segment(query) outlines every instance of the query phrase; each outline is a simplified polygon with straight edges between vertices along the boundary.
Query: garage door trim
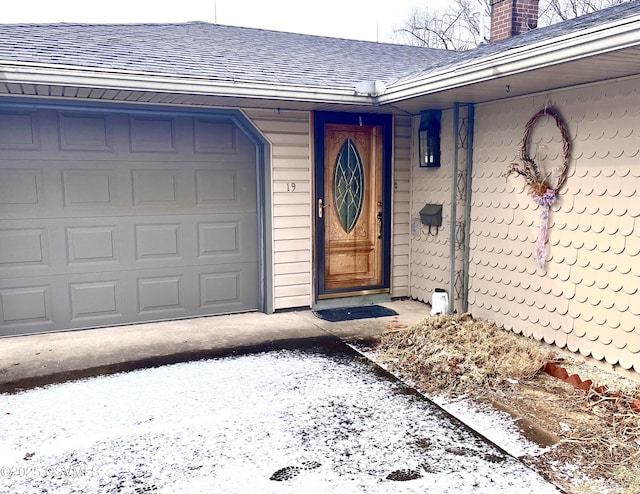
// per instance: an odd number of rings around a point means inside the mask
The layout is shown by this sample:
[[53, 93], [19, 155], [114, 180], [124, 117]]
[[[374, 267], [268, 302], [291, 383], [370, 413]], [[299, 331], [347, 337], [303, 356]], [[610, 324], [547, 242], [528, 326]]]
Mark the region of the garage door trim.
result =
[[138, 117], [184, 117], [213, 119], [231, 123], [236, 126], [253, 145], [255, 150], [256, 211], [257, 229], [257, 241], [258, 310], [268, 313], [273, 312], [272, 266], [272, 253], [270, 248], [272, 235], [270, 194], [271, 182], [269, 161], [270, 151], [268, 142], [240, 110], [187, 108], [122, 104], [89, 104], [77, 102], [62, 102], [54, 100], [43, 101], [25, 100], [18, 102], [9, 98], [0, 98], [0, 105], [4, 111], [25, 111], [52, 110], [85, 114], [95, 113], [110, 114], [122, 113]]

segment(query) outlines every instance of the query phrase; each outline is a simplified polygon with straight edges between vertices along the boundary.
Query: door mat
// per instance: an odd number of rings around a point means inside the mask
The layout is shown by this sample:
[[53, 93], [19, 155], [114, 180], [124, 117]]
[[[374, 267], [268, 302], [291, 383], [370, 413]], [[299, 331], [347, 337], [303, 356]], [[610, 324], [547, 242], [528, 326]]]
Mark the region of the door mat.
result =
[[397, 311], [378, 305], [369, 305], [365, 306], [344, 308], [329, 309], [313, 311], [315, 316], [324, 320], [331, 322], [336, 322], [360, 319], [384, 317], [398, 315]]

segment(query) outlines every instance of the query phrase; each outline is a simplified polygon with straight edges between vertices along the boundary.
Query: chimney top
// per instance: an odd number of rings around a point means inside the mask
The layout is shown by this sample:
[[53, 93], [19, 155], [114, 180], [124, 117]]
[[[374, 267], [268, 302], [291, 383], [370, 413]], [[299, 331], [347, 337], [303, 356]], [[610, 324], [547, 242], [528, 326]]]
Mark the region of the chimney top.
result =
[[490, 41], [493, 42], [503, 40], [528, 31], [537, 27], [538, 19], [538, 6], [539, 0], [490, 0], [491, 12], [491, 24]]

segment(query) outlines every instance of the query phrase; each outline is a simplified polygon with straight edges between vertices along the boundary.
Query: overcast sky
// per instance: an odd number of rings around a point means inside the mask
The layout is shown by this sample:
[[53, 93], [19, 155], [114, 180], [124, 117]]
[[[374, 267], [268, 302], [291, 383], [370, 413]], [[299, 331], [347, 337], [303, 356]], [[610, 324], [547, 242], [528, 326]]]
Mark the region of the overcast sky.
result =
[[186, 22], [195, 20], [223, 24], [327, 36], [385, 42], [392, 41], [390, 34], [394, 27], [411, 12], [413, 6], [427, 4], [431, 6], [446, 5], [446, 0], [324, 0], [320, 2], [303, 0], [176, 0], [172, 1], [144, 0], [109, 0], [105, 2], [93, 2], [89, 0], [45, 0], [11, 1], [5, 0], [0, 11], [0, 23], [38, 23], [63, 22], [108, 23], [151, 22]]

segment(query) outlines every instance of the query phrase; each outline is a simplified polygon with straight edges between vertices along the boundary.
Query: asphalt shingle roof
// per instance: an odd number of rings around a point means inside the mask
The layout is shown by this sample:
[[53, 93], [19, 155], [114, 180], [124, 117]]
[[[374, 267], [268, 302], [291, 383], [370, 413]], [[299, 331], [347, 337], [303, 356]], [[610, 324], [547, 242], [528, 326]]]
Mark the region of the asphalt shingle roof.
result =
[[457, 53], [434, 49], [340, 39], [195, 22], [183, 24], [143, 24], [109, 25], [77, 24], [0, 25], [0, 60], [52, 64], [200, 77], [215, 79], [328, 87], [352, 87], [358, 82], [376, 79], [390, 81], [406, 73], [431, 64], [454, 58]]
[[557, 37], [628, 16], [640, 13], [640, 1], [635, 0], [561, 23], [531, 31], [500, 42], [488, 44], [467, 52], [457, 52], [426, 48], [323, 37], [195, 22], [180, 24], [0, 24], [0, 61], [81, 67], [140, 73], [150, 73], [218, 80], [285, 84], [327, 88], [353, 88], [358, 82], [380, 80], [388, 84], [403, 78], [425, 74], [439, 68], [456, 65], [515, 48]]
[[495, 52], [508, 50], [514, 48], [547, 40], [611, 22], [620, 19], [634, 15], [640, 14], [640, 1], [636, 0], [632, 0], [624, 3], [565, 21], [548, 26], [535, 29], [517, 36], [512, 37], [502, 41], [482, 46], [477, 50], [482, 55]]
[[443, 60], [428, 67], [405, 75], [405, 79], [414, 79], [440, 68], [462, 64], [510, 50], [535, 44], [594, 27], [627, 17], [640, 14], [640, 0], [633, 0], [608, 8], [548, 26], [537, 28], [510, 38], [496, 42], [481, 45], [476, 49], [458, 53], [458, 57], [451, 60]]

